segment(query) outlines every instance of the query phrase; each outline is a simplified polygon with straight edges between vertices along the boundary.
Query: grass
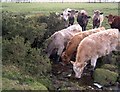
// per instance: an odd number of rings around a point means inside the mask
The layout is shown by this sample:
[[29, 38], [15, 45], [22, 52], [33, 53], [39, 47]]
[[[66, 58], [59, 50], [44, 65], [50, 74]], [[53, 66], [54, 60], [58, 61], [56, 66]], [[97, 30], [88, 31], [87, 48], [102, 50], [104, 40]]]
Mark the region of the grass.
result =
[[23, 73], [20, 69], [14, 66], [9, 66], [7, 67], [3, 66], [3, 71], [2, 86], [2, 90], [46, 90], [47, 92], [47, 89], [44, 85], [39, 82], [34, 78], [28, 75]]
[[85, 9], [90, 15], [94, 13], [92, 12], [96, 9], [98, 9], [104, 12], [105, 12], [105, 14], [111, 13], [116, 14], [118, 14], [118, 3], [2, 3], [2, 10], [9, 11], [16, 13], [40, 13], [49, 14], [49, 12], [62, 12], [62, 10], [69, 7], [69, 8], [73, 8], [78, 10]]
[[[60, 13], [64, 10], [62, 9], [69, 8], [80, 10], [85, 9], [91, 17], [93, 15], [93, 11], [97, 9], [101, 10], [104, 14], [105, 16], [111, 13], [111, 14], [118, 15], [118, 12], [120, 9], [118, 9], [118, 3], [2, 3], [2, 11], [10, 11], [14, 13], [23, 13], [29, 15], [40, 14], [44, 14], [49, 15], [50, 12], [58, 12]], [[107, 27], [105, 28], [110, 28], [109, 24], [108, 23], [106, 17], [103, 23], [103, 26]], [[92, 17], [89, 21], [87, 28], [87, 29], [91, 29], [92, 27]]]
[[[91, 17], [93, 15], [93, 11], [97, 9], [101, 10], [104, 14], [105, 16], [111, 13], [111, 14], [118, 15], [118, 12], [120, 9], [118, 9], [118, 3], [2, 3], [2, 11], [10, 11], [14, 13], [23, 13], [29, 15], [40, 14], [44, 14], [49, 15], [50, 12], [57, 12], [61, 13], [65, 8], [70, 8], [80, 10], [85, 9]], [[108, 23], [106, 17], [103, 23], [103, 26], [107, 27], [105, 28], [110, 28], [109, 24]], [[88, 29], [92, 28], [92, 17], [89, 21], [87, 28]]]

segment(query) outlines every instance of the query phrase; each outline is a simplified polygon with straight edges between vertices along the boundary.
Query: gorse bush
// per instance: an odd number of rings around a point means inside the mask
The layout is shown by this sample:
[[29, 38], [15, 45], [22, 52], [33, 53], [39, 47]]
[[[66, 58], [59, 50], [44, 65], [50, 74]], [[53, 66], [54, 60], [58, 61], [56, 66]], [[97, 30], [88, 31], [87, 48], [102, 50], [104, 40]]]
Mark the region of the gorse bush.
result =
[[63, 20], [59, 18], [61, 16], [57, 16], [54, 12], [52, 14], [51, 12], [49, 16], [43, 16], [39, 17], [39, 22], [42, 23], [43, 22], [47, 24], [47, 30], [45, 34], [45, 38], [46, 38], [50, 37], [53, 33], [62, 29], [65, 28], [65, 25]]
[[8, 65], [10, 64], [15, 65], [19, 67], [28, 73], [33, 75], [37, 75], [41, 76], [50, 72], [51, 68], [51, 65], [48, 58], [47, 57], [42, 55], [42, 53], [40, 49], [35, 49], [30, 47], [30, 43], [29, 42], [25, 43], [24, 42], [24, 38], [17, 36], [11, 40], [3, 40], [3, 65]]
[[54, 32], [60, 30], [64, 28], [64, 21], [59, 19], [57, 15], [54, 13], [52, 13], [48, 16], [42, 16], [44, 15], [39, 16], [27, 17], [23, 14], [20, 14], [16, 15], [12, 13], [7, 12], [3, 12], [2, 15], [3, 16], [2, 19], [2, 30], [3, 30], [2, 34], [4, 39], [11, 39], [11, 38], [16, 36], [17, 35], [18, 35], [24, 38], [26, 43], [26, 41], [29, 41], [31, 45], [32, 43], [32, 47], [39, 47], [43, 45], [41, 44], [45, 41], [44, 40], [51, 36]]
[[32, 44], [35, 38], [40, 37], [41, 41], [44, 36], [45, 31], [46, 33], [46, 25], [45, 23], [41, 23], [37, 22], [38, 18], [39, 17], [27, 17], [23, 14], [15, 15], [11, 13], [10, 14], [7, 12], [3, 12], [2, 16], [3, 15], [2, 25], [3, 24], [2, 26], [3, 32], [2, 31], [3, 37], [3, 38], [10, 39], [13, 37], [15, 37], [17, 35], [21, 36], [26, 40], [24, 41], [28, 41]]
[[[46, 44], [45, 40], [49, 37], [56, 31], [60, 30], [60, 29], [64, 28], [62, 21], [63, 23], [63, 21], [58, 18], [59, 17], [54, 14], [56, 13], [52, 13], [48, 16], [42, 16], [44, 15], [39, 16], [35, 16], [29, 17], [23, 14], [16, 14], [9, 12], [4, 12], [3, 10], [2, 15], [2, 37], [2, 59], [3, 65], [4, 67], [11, 66], [11, 65], [16, 67], [20, 69], [24, 74], [28, 74], [30, 75], [42, 84], [46, 86], [48, 89], [52, 88], [52, 83], [50, 78], [51, 74], [51, 64], [49, 59], [44, 53], [44, 47]], [[8, 72], [4, 72], [5, 75]], [[19, 75], [18, 77], [20, 77]], [[19, 78], [18, 79], [19, 81]], [[24, 78], [23, 79], [24, 81]]]

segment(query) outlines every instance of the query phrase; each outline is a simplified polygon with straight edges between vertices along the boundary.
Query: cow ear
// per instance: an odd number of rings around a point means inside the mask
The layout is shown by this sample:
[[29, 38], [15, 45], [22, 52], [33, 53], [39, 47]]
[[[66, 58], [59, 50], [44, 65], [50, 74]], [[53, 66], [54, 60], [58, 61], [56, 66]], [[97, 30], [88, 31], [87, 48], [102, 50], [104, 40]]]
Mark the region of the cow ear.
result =
[[73, 64], [76, 62], [73, 61], [69, 61]]
[[63, 15], [63, 13], [59, 14], [62, 15]]
[[92, 11], [95, 13], [96, 13], [96, 10]]
[[67, 15], [69, 16], [71, 14], [68, 13]]
[[74, 11], [77, 13], [79, 11]]
[[89, 18], [91, 18], [91, 16], [86, 17]]
[[102, 12], [99, 14], [102, 15], [104, 13]]
[[108, 16], [104, 16], [107, 18], [108, 18]]
[[115, 19], [115, 16], [113, 16], [113, 19]]

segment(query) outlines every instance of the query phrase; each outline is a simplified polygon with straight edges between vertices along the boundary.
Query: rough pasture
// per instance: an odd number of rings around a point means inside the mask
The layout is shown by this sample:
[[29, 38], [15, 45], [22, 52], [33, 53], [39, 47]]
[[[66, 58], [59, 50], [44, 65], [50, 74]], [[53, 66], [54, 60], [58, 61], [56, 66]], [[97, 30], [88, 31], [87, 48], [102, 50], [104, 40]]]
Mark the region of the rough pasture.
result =
[[[118, 3], [2, 3], [2, 10], [6, 10], [9, 11], [16, 13], [25, 13], [29, 16], [33, 15], [34, 14], [42, 14], [49, 15], [50, 12], [56, 12], [60, 13], [66, 8], [70, 8], [74, 9], [79, 10], [85, 9], [88, 13], [88, 14], [92, 16], [93, 15], [93, 11], [97, 9], [101, 11], [102, 12], [104, 12], [104, 15], [108, 15], [109, 13], [116, 14], [117, 16], [118, 12]], [[108, 28], [110, 27], [107, 21], [107, 19], [105, 19], [103, 23], [103, 27], [104, 26]], [[92, 19], [90, 19], [88, 24], [87, 29], [93, 28], [92, 27]]]
[[[63, 9], [70, 7], [68, 8], [70, 8], [78, 10], [85, 9], [91, 16], [93, 15], [93, 11], [97, 9], [103, 11], [105, 16], [111, 13], [112, 13], [116, 15], [118, 14], [118, 4], [116, 3], [1, 3], [2, 8], [0, 9], [3, 11], [5, 10], [13, 12], [16, 16], [17, 14], [16, 19], [12, 20], [11, 16], [8, 16], [8, 18], [4, 17], [6, 21], [2, 22], [2, 24], [4, 27], [5, 32], [8, 31], [8, 34], [4, 34], [7, 36], [3, 36], [2, 40], [4, 40], [1, 42], [4, 42], [2, 48], [7, 51], [2, 51], [2, 56], [4, 60], [3, 63], [5, 63], [7, 58], [8, 59], [6, 65], [3, 65], [3, 90], [6, 89], [15, 89], [24, 90], [26, 89], [31, 90], [35, 89], [37, 90], [41, 90], [41, 85], [39, 84], [43, 84], [43, 90], [47, 89], [45, 88], [46, 86], [49, 91], [49, 89], [54, 90], [84, 90], [88, 90], [92, 88], [93, 82], [93, 81], [89, 75], [84, 77], [80, 80], [74, 80], [71, 78], [66, 78], [66, 75], [70, 74], [72, 71], [71, 67], [67, 72], [63, 72], [63, 69], [64, 70], [69, 67], [65, 67], [60, 65], [54, 65], [51, 67], [51, 62], [50, 64], [49, 59], [44, 56], [42, 51], [41, 50], [43, 50], [41, 44], [39, 44], [40, 50], [30, 47], [29, 43], [25, 43], [23, 39], [25, 37], [30, 38], [27, 40], [33, 40], [33, 35], [35, 39], [36, 35], [38, 35], [39, 37], [38, 31], [40, 34], [38, 41], [43, 38], [45, 32], [46, 38], [58, 29], [62, 28], [62, 23], [57, 20], [54, 16], [49, 13], [54, 12], [62, 13]], [[116, 57], [109, 58], [114, 62], [109, 65], [116, 63], [117, 59], [119, 61], [117, 57], [120, 57], [117, 55], [111, 55]], [[106, 29], [110, 27], [106, 18], [103, 23], [103, 25]], [[91, 18], [88, 24], [87, 29], [87, 30], [92, 28], [92, 20]], [[15, 38], [13, 37], [15, 34], [19, 34], [21, 33], [24, 35], [21, 35]], [[38, 18], [33, 18], [37, 16], [42, 20], [42, 21], [37, 21]], [[5, 40], [9, 38], [6, 37], [11, 37], [12, 35], [12, 40]], [[44, 16], [41, 19], [41, 15], [46, 15]], [[23, 15], [22, 14], [28, 15], [27, 16], [27, 17]], [[20, 52], [18, 54], [18, 48]], [[96, 76], [99, 79], [105, 81]], [[15, 64], [17, 64], [17, 67], [14, 65]], [[50, 68], [52, 68], [52, 71], [49, 69]], [[11, 53], [13, 51], [16, 53]], [[6, 52], [8, 54], [5, 56]], [[11, 66], [8, 64], [13, 64]], [[31, 73], [35, 73], [33, 74], [31, 76]], [[43, 23], [43, 20], [44, 20], [45, 23]], [[25, 33], [30, 33], [28, 34], [24, 34]], [[21, 66], [20, 69], [18, 66]], [[28, 85], [30, 84], [31, 88]], [[120, 77], [118, 80], [120, 81]], [[42, 44], [43, 40], [42, 41], [42, 42], [40, 41]], [[30, 75], [27, 74], [30, 73]], [[110, 76], [112, 76], [111, 73]], [[8, 29], [10, 30], [5, 30]], [[120, 62], [119, 65], [120, 67]], [[9, 85], [12, 84], [14, 85]]]

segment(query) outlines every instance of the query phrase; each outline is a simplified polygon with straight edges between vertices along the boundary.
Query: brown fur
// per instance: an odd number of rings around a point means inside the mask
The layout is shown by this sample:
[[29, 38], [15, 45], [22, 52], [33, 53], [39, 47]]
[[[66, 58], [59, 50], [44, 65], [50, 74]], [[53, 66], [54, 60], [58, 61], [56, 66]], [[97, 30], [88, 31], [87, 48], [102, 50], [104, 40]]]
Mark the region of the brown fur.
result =
[[[102, 26], [101, 28], [89, 30], [84, 32], [81, 32], [77, 34], [73, 37], [72, 38], [68, 43], [66, 47], [66, 50], [63, 52], [61, 58], [62, 56], [62, 61], [66, 63], [68, 63], [73, 55], [74, 52], [75, 54], [75, 50], [76, 51], [79, 44], [86, 36], [87, 38], [87, 36], [100, 31], [105, 30], [104, 26], [103, 28]], [[88, 44], [88, 46], [89, 46], [89, 45]]]
[[108, 18], [108, 23], [110, 24], [111, 28], [115, 28], [119, 29], [120, 32], [120, 16], [116, 16], [115, 14], [115, 16], [111, 14], [110, 14], [107, 16], [105, 17]]

